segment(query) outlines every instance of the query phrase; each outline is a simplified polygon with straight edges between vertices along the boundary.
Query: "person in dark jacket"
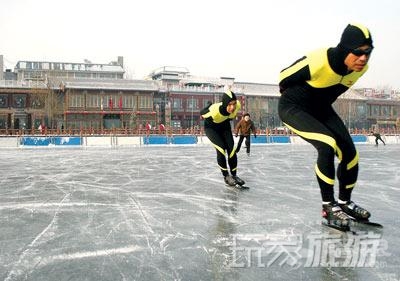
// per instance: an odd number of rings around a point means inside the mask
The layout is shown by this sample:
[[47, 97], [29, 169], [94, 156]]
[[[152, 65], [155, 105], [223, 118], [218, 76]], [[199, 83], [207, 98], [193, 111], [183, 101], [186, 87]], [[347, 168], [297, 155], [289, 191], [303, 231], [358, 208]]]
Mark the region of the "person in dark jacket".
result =
[[253, 122], [250, 118], [250, 114], [246, 113], [243, 117], [237, 124], [235, 127], [235, 130], [236, 138], [239, 134], [239, 139], [236, 150], [237, 154], [239, 152], [244, 138], [246, 138], [245, 142], [247, 155], [250, 155], [250, 146], [251, 142], [250, 137], [251, 133], [253, 133], [255, 138], [256, 138], [256, 129]]
[[[371, 214], [365, 209], [355, 204], [350, 198], [357, 181], [359, 167], [358, 163], [359, 155], [347, 128], [342, 120], [334, 110], [332, 104], [337, 98], [351, 87], [368, 69], [368, 62], [373, 49], [373, 42], [370, 32], [365, 26], [358, 24], [348, 24], [343, 32], [339, 44], [335, 47], [318, 49], [309, 53], [281, 71], [279, 84], [281, 95], [278, 107], [279, 116], [288, 128], [314, 146], [318, 152], [318, 156], [315, 171], [322, 198], [322, 213], [328, 224], [345, 228], [349, 227], [350, 219], [367, 220]], [[339, 184], [338, 202], [334, 196], [335, 168], [334, 156], [339, 158], [339, 163], [337, 167], [337, 177]]]
[[[210, 104], [199, 112], [204, 120], [204, 127], [206, 135], [214, 146], [217, 153], [217, 162], [224, 178], [225, 183], [231, 186], [240, 185], [244, 185], [245, 182], [237, 176], [237, 157], [230, 121], [236, 117], [241, 105], [236, 96], [232, 91], [228, 90], [222, 95], [222, 101], [217, 103]], [[229, 165], [229, 169], [228, 171], [227, 161]]]
[[375, 146], [378, 146], [378, 140], [380, 140], [385, 146], [385, 143], [381, 136], [379, 132], [373, 132], [372, 130], [371, 135], [373, 135], [375, 138]]

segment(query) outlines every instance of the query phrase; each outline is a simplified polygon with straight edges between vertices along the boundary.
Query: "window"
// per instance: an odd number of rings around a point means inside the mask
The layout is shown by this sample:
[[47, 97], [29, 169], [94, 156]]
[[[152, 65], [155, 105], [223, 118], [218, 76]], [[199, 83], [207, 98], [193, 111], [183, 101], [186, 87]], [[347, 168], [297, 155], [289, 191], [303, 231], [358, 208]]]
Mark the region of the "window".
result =
[[111, 109], [118, 108], [118, 101], [116, 96], [112, 95], [105, 95], [104, 98], [103, 103], [103, 107]]
[[91, 73], [76, 72], [75, 75], [76, 78], [89, 78], [91, 77], [90, 74]]
[[379, 106], [376, 105], [372, 105], [371, 108], [371, 115], [374, 116], [379, 116]]
[[123, 96], [123, 106], [126, 108], [133, 109], [131, 110], [136, 110], [137, 105], [136, 101], [137, 97], [135, 96], [130, 95], [128, 96]]
[[14, 106], [17, 108], [24, 108], [25, 106], [26, 100], [26, 96], [18, 95], [14, 97]]
[[5, 116], [0, 116], [0, 129], [6, 129], [8, 126], [7, 121], [7, 117]]
[[84, 107], [84, 96], [81, 94], [71, 94], [69, 97], [69, 107]]
[[44, 102], [39, 98], [41, 97], [37, 97], [37, 96], [35, 97], [31, 97], [31, 107], [34, 108], [43, 108], [44, 104]]
[[93, 94], [89, 94], [91, 95], [87, 95], [86, 102], [86, 106], [92, 108], [100, 108], [101, 103], [101, 99], [100, 96]]
[[362, 105], [357, 105], [357, 114], [360, 115], [364, 116], [366, 114], [366, 110], [364, 106]]
[[6, 95], [0, 95], [0, 108], [4, 108], [8, 107], [8, 100]]
[[44, 74], [41, 72], [31, 72], [30, 78], [33, 80], [44, 80]]
[[145, 109], [149, 109], [153, 108], [152, 101], [152, 96], [147, 95], [145, 96], [139, 96], [139, 107]]
[[97, 75], [101, 76], [99, 77], [102, 78], [113, 78], [113, 74], [103, 73], [101, 73]]
[[172, 105], [173, 109], [182, 109], [182, 100], [178, 98], [173, 98]]
[[389, 106], [381, 106], [381, 116], [385, 117], [389, 117], [390, 115], [390, 110]]
[[278, 107], [279, 99], [275, 98], [268, 100], [268, 105], [269, 113], [278, 114]]
[[191, 98], [187, 99], [187, 108], [190, 109], [198, 109], [198, 99], [194, 99], [192, 96]]
[[28, 80], [31, 79], [32, 74], [33, 73], [29, 71], [24, 71], [24, 73], [23, 71], [24, 79]]

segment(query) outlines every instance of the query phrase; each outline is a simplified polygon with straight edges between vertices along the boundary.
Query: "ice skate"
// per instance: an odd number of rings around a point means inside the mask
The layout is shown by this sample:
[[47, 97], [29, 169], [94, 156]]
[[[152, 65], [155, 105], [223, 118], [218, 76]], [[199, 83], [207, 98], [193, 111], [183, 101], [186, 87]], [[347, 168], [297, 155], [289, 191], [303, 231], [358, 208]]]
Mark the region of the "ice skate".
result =
[[350, 229], [350, 223], [351, 219], [341, 208], [336, 202], [332, 202], [332, 203], [322, 205], [322, 215], [326, 220], [326, 225], [343, 231], [346, 231]]
[[339, 205], [344, 212], [348, 215], [354, 218], [355, 220], [359, 220], [363, 221], [368, 220], [371, 215], [367, 210], [357, 205], [352, 201], [348, 201], [347, 203], [343, 204], [339, 204]]
[[243, 185], [245, 184], [245, 180], [244, 182], [242, 179], [235, 175], [236, 176], [232, 176], [232, 177], [236, 182], [237, 184], [242, 186]]
[[236, 186], [237, 183], [234, 177], [230, 175], [228, 175], [224, 177], [224, 179], [225, 183], [229, 186]]

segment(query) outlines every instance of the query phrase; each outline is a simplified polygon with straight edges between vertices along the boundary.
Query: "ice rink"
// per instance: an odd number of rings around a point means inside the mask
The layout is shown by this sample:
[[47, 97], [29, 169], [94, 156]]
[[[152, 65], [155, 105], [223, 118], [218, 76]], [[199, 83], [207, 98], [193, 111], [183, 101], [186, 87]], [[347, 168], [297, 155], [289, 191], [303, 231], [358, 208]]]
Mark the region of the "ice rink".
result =
[[342, 233], [321, 225], [321, 199], [314, 172], [316, 152], [310, 145], [272, 145], [252, 146], [251, 157], [246, 156], [244, 147], [239, 154], [239, 176], [246, 180], [249, 190], [240, 191], [226, 187], [217, 166], [215, 150], [210, 146], [167, 146], [120, 148], [70, 148], [0, 149], [1, 169], [0, 192], [0, 280], [95, 280], [282, 280], [381, 280], [400, 281], [400, 194], [400, 145], [375, 146], [364, 144], [357, 146], [360, 153], [360, 171], [358, 183], [353, 193], [353, 200], [373, 213], [371, 220], [384, 224], [384, 228], [365, 227], [357, 228], [357, 235]]

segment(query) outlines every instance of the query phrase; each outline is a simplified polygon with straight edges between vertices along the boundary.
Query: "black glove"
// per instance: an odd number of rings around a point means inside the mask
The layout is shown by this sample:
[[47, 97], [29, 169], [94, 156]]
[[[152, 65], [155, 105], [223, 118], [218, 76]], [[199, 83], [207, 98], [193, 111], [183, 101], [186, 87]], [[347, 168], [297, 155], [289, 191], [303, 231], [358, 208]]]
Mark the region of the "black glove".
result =
[[258, 135], [254, 134], [254, 138], [257, 138], [257, 136]]

